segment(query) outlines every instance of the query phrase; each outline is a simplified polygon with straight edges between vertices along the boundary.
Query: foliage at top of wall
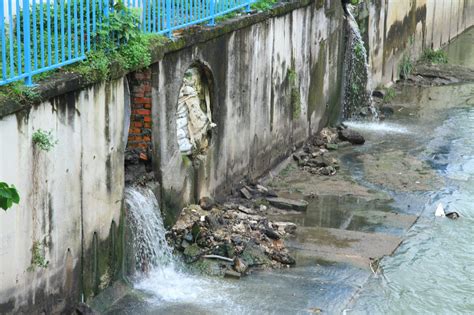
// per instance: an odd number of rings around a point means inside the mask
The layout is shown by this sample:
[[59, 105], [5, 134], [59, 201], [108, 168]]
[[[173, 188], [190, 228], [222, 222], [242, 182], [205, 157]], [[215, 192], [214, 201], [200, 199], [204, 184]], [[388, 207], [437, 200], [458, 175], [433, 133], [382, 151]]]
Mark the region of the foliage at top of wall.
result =
[[6, 210], [10, 208], [15, 204], [19, 204], [20, 200], [20, 197], [15, 187], [4, 182], [0, 182], [0, 208], [6, 211]]

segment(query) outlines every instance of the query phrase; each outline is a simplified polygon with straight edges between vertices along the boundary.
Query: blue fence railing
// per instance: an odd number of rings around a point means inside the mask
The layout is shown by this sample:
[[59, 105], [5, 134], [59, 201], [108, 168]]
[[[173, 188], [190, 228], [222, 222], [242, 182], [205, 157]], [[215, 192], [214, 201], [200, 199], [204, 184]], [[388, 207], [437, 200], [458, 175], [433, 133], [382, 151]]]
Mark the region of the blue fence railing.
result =
[[[32, 76], [86, 59], [86, 53], [94, 48], [94, 38], [114, 7], [116, 1], [112, 0], [2, 0], [0, 7], [0, 34], [1, 38], [0, 55], [0, 86], [16, 81], [24, 79], [27, 85], [32, 85]], [[250, 5], [256, 0], [122, 0], [123, 4], [140, 16], [140, 29], [144, 32], [149, 33], [166, 34], [171, 37], [173, 31], [192, 25], [206, 22], [210, 25], [215, 25], [215, 18], [243, 8], [250, 10]]]

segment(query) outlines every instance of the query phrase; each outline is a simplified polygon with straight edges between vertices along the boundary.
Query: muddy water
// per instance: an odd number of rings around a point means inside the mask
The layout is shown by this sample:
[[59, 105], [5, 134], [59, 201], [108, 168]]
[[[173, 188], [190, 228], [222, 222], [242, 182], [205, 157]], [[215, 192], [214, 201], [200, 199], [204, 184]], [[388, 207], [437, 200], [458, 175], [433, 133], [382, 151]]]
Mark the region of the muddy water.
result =
[[[393, 256], [384, 258], [381, 265], [383, 276], [371, 279], [349, 308], [353, 314], [373, 313], [408, 314], [420, 313], [435, 314], [469, 314], [474, 312], [474, 161], [474, 141], [472, 135], [474, 131], [474, 85], [467, 84], [451, 87], [436, 87], [420, 90], [416, 88], [406, 88], [401, 93], [406, 96], [398, 100], [402, 103], [407, 102], [406, 114], [399, 113], [395, 119], [405, 128], [411, 131], [409, 137], [392, 138], [389, 140], [370, 131], [373, 144], [371, 151], [401, 150], [425, 160], [441, 179], [442, 184], [435, 189], [430, 189], [421, 192], [409, 191], [399, 197], [401, 206], [407, 200], [414, 200], [421, 211], [421, 218], [409, 232], [405, 241]], [[458, 211], [462, 217], [456, 221], [434, 217], [434, 212], [438, 203], [442, 203], [448, 211]], [[405, 176], [401, 168], [400, 176]], [[413, 181], [409, 176], [407, 182]], [[359, 127], [364, 132], [364, 126]]]

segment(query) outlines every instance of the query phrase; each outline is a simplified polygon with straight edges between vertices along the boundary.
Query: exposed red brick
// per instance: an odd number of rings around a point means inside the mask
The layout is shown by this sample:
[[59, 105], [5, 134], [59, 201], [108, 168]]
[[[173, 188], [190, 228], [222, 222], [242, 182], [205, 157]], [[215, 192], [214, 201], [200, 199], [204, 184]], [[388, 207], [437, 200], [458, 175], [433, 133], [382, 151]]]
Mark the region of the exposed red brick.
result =
[[149, 109], [137, 109], [132, 111], [133, 114], [138, 115], [148, 116], [152, 113], [151, 112]]

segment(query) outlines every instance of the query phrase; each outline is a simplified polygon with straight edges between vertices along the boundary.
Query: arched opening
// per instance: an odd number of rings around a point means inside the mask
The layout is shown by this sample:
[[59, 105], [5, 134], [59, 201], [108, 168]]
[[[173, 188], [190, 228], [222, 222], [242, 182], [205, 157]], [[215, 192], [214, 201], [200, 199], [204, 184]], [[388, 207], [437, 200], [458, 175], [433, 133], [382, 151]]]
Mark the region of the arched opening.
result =
[[211, 72], [207, 67], [200, 63], [196, 62], [186, 70], [179, 93], [176, 116], [177, 139], [180, 152], [193, 160], [198, 157], [206, 155], [211, 142], [212, 130], [216, 125], [213, 121], [212, 112], [211, 93], [212, 83]]

